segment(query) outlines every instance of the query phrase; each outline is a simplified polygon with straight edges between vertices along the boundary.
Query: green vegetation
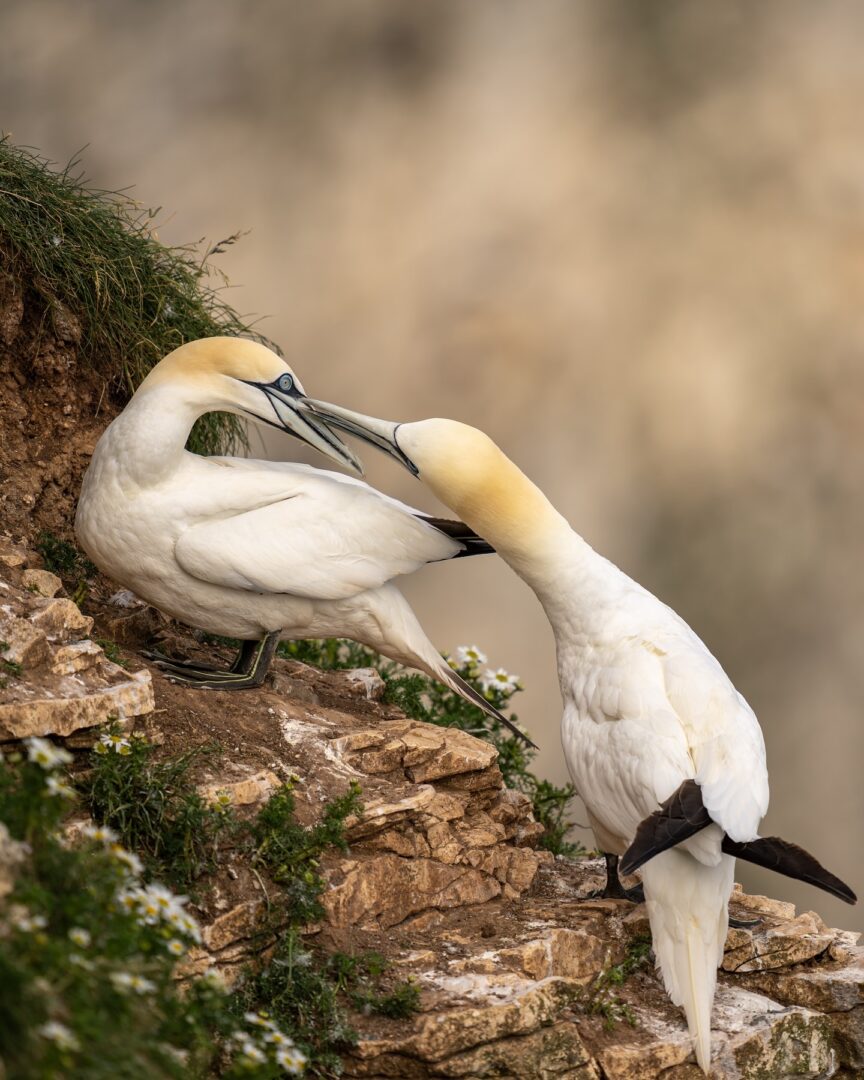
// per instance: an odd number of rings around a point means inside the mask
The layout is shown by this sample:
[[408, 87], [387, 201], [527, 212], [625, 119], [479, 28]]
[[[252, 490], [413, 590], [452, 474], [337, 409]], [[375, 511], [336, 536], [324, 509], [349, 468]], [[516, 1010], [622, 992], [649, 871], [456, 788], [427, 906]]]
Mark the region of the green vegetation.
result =
[[361, 807], [359, 786], [353, 783], [346, 794], [325, 805], [320, 821], [308, 829], [294, 822], [295, 801], [292, 783], [287, 783], [273, 794], [259, 813], [252, 827], [253, 851], [253, 864], [265, 865], [272, 879], [283, 888], [283, 901], [290, 913], [292, 922], [300, 927], [324, 914], [319, 901], [324, 884], [317, 870], [318, 860], [323, 852], [332, 848], [347, 850], [343, 825], [348, 816], [359, 811]]
[[616, 1023], [625, 1022], [634, 1027], [637, 1023], [636, 1017], [629, 1005], [622, 1001], [616, 991], [633, 974], [648, 962], [652, 944], [650, 936], [636, 936], [630, 943], [624, 959], [620, 964], [610, 966], [602, 971], [587, 988], [582, 1004], [589, 1015], [600, 1015], [607, 1030], [611, 1029]]
[[188, 889], [204, 874], [215, 868], [220, 846], [234, 831], [232, 817], [220, 807], [209, 805], [196, 790], [189, 777], [191, 766], [204, 755], [215, 751], [213, 747], [193, 749], [177, 757], [162, 761], [155, 760], [156, 748], [143, 738], [125, 737], [115, 725], [99, 737], [93, 755], [93, 767], [86, 780], [85, 791], [94, 820], [116, 831], [126, 846], [143, 856], [147, 870], [164, 878], [176, 887]]
[[[280, 655], [328, 670], [371, 667], [377, 670], [386, 684], [384, 701], [398, 705], [411, 718], [444, 726], [455, 726], [493, 741], [499, 752], [499, 766], [507, 785], [526, 794], [532, 800], [535, 817], [545, 827], [540, 846], [554, 853], [574, 857], [584, 853], [582, 846], [565, 840], [571, 824], [566, 817], [567, 805], [575, 793], [572, 785], [558, 786], [537, 777], [529, 768], [536, 753], [478, 708], [433, 679], [421, 674], [407, 672], [398, 665], [352, 641], [335, 639], [282, 642], [277, 649]], [[501, 711], [508, 708], [512, 697], [522, 687], [504, 671], [481, 673], [485, 657], [474, 648], [460, 647], [456, 658], [449, 661], [454, 670]]]
[[[235, 1018], [243, 1018], [249, 1029], [237, 1045], [245, 1050], [247, 1068], [274, 1049], [273, 1030], [293, 1042], [316, 1075], [336, 1076], [341, 1070], [340, 1053], [357, 1041], [346, 1014], [348, 1006], [394, 1018], [409, 1016], [417, 1007], [419, 992], [412, 983], [402, 982], [381, 990], [387, 964], [377, 954], [327, 956], [305, 947], [302, 929], [324, 913], [319, 901], [325, 885], [318, 864], [326, 850], [346, 850], [345, 821], [361, 809], [360, 788], [352, 784], [345, 794], [324, 805], [318, 822], [306, 828], [296, 823], [294, 783], [283, 784], [251, 820], [242, 820], [226, 796], [208, 804], [200, 797], [188, 774], [197, 758], [213, 749], [208, 747], [159, 761], [154, 747], [141, 738], [127, 737], [115, 724], [102, 734], [91, 756], [91, 768], [82, 786], [98, 825], [96, 833], [125, 844], [123, 858], [145, 876], [158, 875], [187, 890], [206, 888], [208, 874], [217, 869], [219, 854], [228, 847], [247, 853], [254, 870], [268, 877], [268, 911], [260, 926], [262, 942], [276, 937], [275, 953], [264, 963], [253, 965], [224, 1005]], [[268, 1072], [251, 1072], [252, 1077], [272, 1075]], [[214, 1022], [216, 1034], [226, 1030]]]
[[140, 860], [107, 827], [85, 827], [77, 844], [68, 843], [59, 829], [76, 795], [62, 774], [71, 755], [46, 740], [26, 739], [26, 756], [16, 753], [0, 763], [0, 843], [3, 865], [12, 869], [12, 884], [0, 914], [0, 1055], [7, 1080], [149, 1080], [201, 1078], [219, 1075], [228, 1080], [263, 1080], [303, 1071], [305, 1057], [289, 1036], [274, 1023], [240, 1015], [237, 1002], [214, 973], [189, 979], [183, 992], [174, 979], [175, 968], [189, 947], [200, 940], [199, 926], [186, 907], [186, 899], [155, 883], [144, 884]]
[[48, 570], [62, 577], [69, 587], [73, 601], [80, 606], [86, 598], [89, 588], [89, 580], [97, 574], [97, 568], [74, 544], [57, 537], [50, 532], [44, 530], [39, 533], [35, 546], [42, 557]]
[[[149, 370], [164, 355], [186, 341], [216, 334], [258, 336], [220, 297], [219, 281], [214, 288], [210, 259], [240, 238], [238, 233], [202, 251], [196, 246], [173, 248], [160, 243], [155, 232], [157, 211], [144, 209], [125, 194], [93, 189], [81, 174], [78, 160], [59, 170], [30, 150], [14, 147], [7, 137], [0, 138], [0, 253], [11, 274], [41, 298], [49, 321], [68, 320], [69, 313], [81, 323], [80, 359], [106, 374], [112, 391], [121, 401], [131, 394]], [[234, 416], [212, 413], [198, 421], [190, 439], [190, 449], [203, 453], [224, 452], [245, 441], [241, 425]]]

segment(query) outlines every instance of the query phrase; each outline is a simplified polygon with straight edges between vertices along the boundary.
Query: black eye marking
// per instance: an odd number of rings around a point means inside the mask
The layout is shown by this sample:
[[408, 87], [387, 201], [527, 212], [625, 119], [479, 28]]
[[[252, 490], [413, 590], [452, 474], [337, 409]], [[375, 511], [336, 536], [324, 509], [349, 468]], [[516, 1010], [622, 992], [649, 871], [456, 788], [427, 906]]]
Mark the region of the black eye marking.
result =
[[276, 383], [277, 387], [282, 391], [287, 393], [292, 391], [294, 388], [294, 381], [291, 375], [286, 373], [279, 377]]

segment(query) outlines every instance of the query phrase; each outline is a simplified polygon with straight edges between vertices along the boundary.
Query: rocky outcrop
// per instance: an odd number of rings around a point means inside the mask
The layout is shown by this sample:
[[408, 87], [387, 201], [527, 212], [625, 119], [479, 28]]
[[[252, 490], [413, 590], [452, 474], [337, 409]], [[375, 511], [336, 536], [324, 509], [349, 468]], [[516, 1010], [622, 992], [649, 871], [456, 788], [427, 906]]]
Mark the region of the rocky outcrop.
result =
[[[562, 1077], [584, 1080], [699, 1080], [681, 1011], [671, 1005], [652, 967], [644, 906], [591, 897], [603, 882], [600, 860], [558, 860], [536, 847], [541, 832], [525, 795], [504, 788], [493, 747], [461, 731], [415, 722], [382, 701], [382, 682], [374, 671], [325, 672], [281, 659], [264, 688], [242, 694], [191, 691], [145, 669], [133, 674], [109, 660], [91, 637], [93, 619], [60, 593], [60, 583], [31, 552], [0, 545], [0, 658], [6, 662], [0, 694], [0, 743], [34, 734], [60, 736], [76, 750], [93, 743], [92, 727], [114, 715], [174, 753], [217, 739], [222, 752], [206, 756], [197, 783], [204, 799], [250, 815], [286, 780], [294, 778], [299, 820], [316, 821], [322, 804], [356, 781], [362, 788], [363, 810], [346, 823], [350, 849], [325, 858], [324, 918], [306, 932], [323, 949], [382, 952], [401, 979], [412, 978], [420, 989], [420, 1013], [406, 1021], [355, 1015], [360, 1043], [345, 1059], [345, 1075], [364, 1078], [499, 1077], [533, 1080]], [[831, 929], [813, 912], [797, 914], [789, 903], [734, 893], [734, 913], [756, 924], [730, 930], [716, 997], [714, 1078], [851, 1077], [864, 1074], [864, 954], [855, 934]], [[202, 946], [187, 957], [186, 975], [215, 965], [231, 981], [249, 959], [268, 950], [279, 932], [268, 919], [272, 886], [250, 868], [244, 851], [228, 849], [195, 911], [202, 924]], [[127, 593], [90, 604], [101, 633], [133, 645], [156, 630], [177, 654], [212, 661], [213, 646], [170, 627]], [[8, 890], [22, 852], [0, 825], [0, 898]], [[141, 668], [141, 658], [127, 651], [126, 660]], [[86, 822], [70, 824], [70, 836]]]
[[67, 736], [77, 730], [103, 723], [112, 717], [122, 719], [151, 712], [154, 706], [150, 674], [146, 670], [132, 675], [107, 659], [101, 647], [89, 638], [94, 619], [84, 615], [71, 599], [56, 597], [63, 586], [59, 577], [33, 564], [39, 557], [7, 543], [0, 543], [0, 677], [0, 740], [52, 734]]

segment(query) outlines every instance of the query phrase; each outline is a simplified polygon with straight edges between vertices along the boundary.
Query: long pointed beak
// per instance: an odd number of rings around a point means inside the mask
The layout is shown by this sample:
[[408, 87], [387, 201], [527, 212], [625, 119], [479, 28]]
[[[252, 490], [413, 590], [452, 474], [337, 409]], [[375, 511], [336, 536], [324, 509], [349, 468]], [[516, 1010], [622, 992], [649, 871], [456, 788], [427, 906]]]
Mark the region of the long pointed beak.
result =
[[392, 457], [415, 476], [419, 476], [419, 469], [399, 446], [397, 434], [401, 423], [383, 420], [358, 413], [330, 403], [304, 397], [298, 404], [304, 411], [309, 410], [326, 422], [327, 426], [337, 428], [361, 439]]
[[303, 441], [334, 461], [362, 477], [364, 472], [362, 463], [355, 453], [346, 445], [312, 409], [306, 408], [307, 398], [295, 390], [293, 393], [284, 393], [271, 386], [259, 386], [265, 393], [279, 422], [279, 427]]

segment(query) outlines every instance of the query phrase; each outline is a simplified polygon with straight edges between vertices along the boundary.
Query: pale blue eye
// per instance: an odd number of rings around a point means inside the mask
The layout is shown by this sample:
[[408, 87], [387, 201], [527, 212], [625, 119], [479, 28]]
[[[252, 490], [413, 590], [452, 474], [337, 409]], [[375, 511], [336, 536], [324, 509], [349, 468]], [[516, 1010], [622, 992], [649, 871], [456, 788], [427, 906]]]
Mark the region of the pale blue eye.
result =
[[285, 392], [290, 392], [294, 386], [294, 381], [291, 375], [285, 374], [279, 378], [278, 383], [279, 389]]

